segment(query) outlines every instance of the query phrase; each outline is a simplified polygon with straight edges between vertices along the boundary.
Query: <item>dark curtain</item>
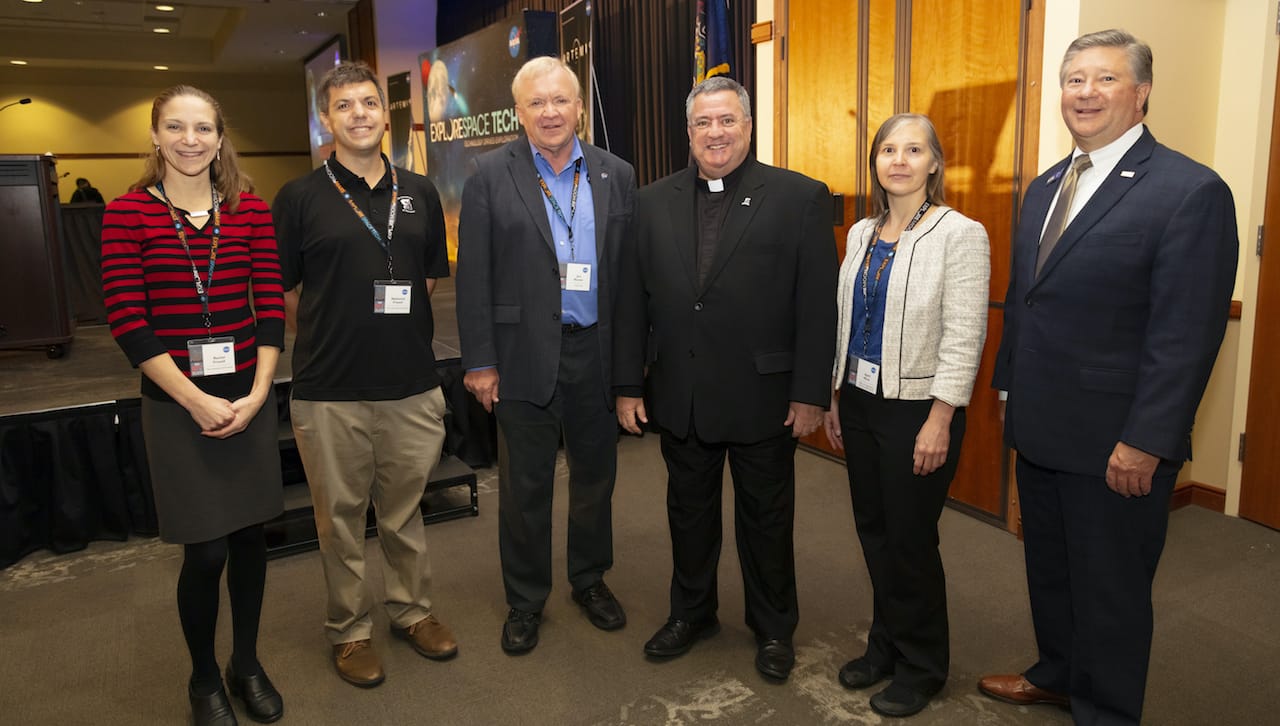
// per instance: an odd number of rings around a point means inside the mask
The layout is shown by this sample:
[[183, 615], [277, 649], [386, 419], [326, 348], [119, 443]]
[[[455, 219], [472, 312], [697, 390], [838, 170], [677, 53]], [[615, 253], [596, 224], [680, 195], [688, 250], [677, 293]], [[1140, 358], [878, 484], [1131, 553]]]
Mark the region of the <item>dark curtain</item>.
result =
[[69, 300], [73, 317], [79, 324], [105, 324], [107, 320], [101, 281], [100, 257], [102, 222], [105, 206], [100, 204], [61, 205], [61, 217], [64, 240], [64, 260]]
[[0, 418], [0, 570], [29, 552], [46, 548], [60, 554], [82, 549], [93, 539], [125, 540], [130, 534], [153, 535], [158, 531], [143, 447], [138, 405], [121, 402]]
[[[641, 186], [687, 166], [689, 159], [684, 103], [693, 79], [693, 34], [696, 0], [592, 0], [595, 25], [594, 55], [603, 115], [611, 151], [634, 164]], [[573, 0], [442, 0], [438, 3], [437, 42], [442, 46], [525, 9], [559, 11]], [[736, 0], [731, 7], [731, 31], [734, 49], [734, 77], [755, 96], [755, 53], [749, 37], [754, 15], [754, 2]], [[605, 134], [597, 131], [595, 144], [605, 146]]]

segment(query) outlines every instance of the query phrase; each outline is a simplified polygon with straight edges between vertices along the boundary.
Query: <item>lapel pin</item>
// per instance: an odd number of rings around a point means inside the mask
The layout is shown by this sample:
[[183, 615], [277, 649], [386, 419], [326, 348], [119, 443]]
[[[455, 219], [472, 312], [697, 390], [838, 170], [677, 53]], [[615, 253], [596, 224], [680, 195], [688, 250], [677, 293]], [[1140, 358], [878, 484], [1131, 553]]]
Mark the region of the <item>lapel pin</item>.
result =
[[741, 203], [741, 206], [749, 207], [751, 202], [751, 198], [749, 197], [745, 197]]
[[608, 172], [601, 172], [601, 175], [600, 175], [602, 179], [606, 179], [609, 177]]
[[1120, 176], [1124, 178], [1132, 178], [1135, 176], [1135, 172], [1130, 170], [1125, 170], [1120, 172]]

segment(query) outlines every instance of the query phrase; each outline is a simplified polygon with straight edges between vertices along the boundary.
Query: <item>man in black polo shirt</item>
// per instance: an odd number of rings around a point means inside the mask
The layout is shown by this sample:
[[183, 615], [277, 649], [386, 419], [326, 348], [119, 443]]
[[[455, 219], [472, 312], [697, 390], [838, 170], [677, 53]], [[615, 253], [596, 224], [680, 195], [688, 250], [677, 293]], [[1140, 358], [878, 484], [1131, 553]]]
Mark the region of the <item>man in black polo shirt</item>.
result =
[[326, 74], [317, 92], [323, 123], [334, 136], [335, 152], [319, 169], [284, 186], [272, 207], [283, 266], [287, 319], [296, 328], [291, 413], [295, 435], [310, 487], [328, 592], [326, 628], [340, 677], [365, 688], [380, 684], [385, 676], [370, 640], [372, 599], [364, 583], [365, 521], [369, 503], [374, 505], [384, 562], [385, 601], [393, 632], [427, 658], [446, 659], [458, 652], [453, 634], [434, 617], [428, 592], [430, 568], [419, 504], [432, 466], [440, 457], [445, 407], [432, 350], [433, 322], [429, 298], [435, 279], [449, 275], [442, 208], [436, 188], [426, 178], [392, 166], [381, 151], [386, 102], [375, 76], [366, 64], [344, 62]]

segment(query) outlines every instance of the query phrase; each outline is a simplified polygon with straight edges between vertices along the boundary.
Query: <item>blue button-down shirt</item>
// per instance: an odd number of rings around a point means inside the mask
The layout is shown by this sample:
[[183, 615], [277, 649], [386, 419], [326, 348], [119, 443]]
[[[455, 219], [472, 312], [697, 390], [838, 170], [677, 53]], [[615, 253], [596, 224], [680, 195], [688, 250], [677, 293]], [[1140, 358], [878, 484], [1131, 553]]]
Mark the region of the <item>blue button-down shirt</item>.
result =
[[590, 326], [598, 321], [598, 274], [593, 197], [590, 183], [591, 179], [579, 140], [575, 138], [572, 156], [563, 170], [557, 175], [547, 160], [531, 145], [535, 167], [558, 203], [566, 221], [570, 220], [575, 161], [582, 159], [576, 211], [572, 216], [573, 244], [569, 242], [569, 228], [556, 212], [544, 193], [539, 189], [552, 233], [557, 259], [560, 264], [577, 262], [591, 264], [590, 291], [561, 290], [562, 309], [561, 322]]

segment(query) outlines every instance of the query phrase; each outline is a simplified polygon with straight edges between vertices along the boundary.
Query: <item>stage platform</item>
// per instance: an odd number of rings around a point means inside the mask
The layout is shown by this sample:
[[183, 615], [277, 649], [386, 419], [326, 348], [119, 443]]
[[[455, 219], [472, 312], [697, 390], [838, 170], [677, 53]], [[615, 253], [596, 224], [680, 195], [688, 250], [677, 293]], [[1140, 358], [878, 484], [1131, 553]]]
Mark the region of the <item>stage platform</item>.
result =
[[[140, 427], [140, 373], [131, 367], [104, 325], [78, 326], [63, 358], [49, 359], [43, 349], [0, 351], [0, 567], [5, 567], [33, 550], [45, 548], [60, 552], [80, 549], [91, 540], [155, 534], [155, 516]], [[479, 514], [473, 466], [488, 466], [494, 457], [493, 421], [463, 388], [452, 279], [440, 280], [431, 301], [436, 323], [434, 349], [449, 409], [445, 454], [424, 491], [423, 509], [425, 522]], [[314, 547], [315, 533], [305, 480], [288, 421], [288, 395], [293, 337], [290, 333], [277, 372], [282, 473], [285, 481], [286, 512], [268, 526], [268, 542], [274, 556]]]

